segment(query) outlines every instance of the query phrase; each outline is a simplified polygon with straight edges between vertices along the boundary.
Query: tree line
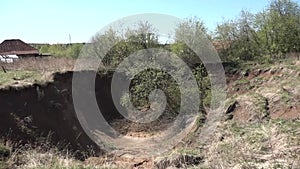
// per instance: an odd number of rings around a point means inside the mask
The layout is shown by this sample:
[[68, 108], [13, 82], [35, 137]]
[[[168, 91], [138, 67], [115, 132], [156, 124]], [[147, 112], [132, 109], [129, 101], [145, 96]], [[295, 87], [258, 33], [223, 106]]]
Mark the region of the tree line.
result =
[[80, 54], [80, 52], [82, 48], [85, 44], [86, 43], [72, 43], [70, 44], [31, 44], [31, 46], [32, 46], [39, 50], [39, 53], [46, 54], [50, 54], [51, 56], [58, 57], [68, 57], [76, 59]]
[[236, 19], [224, 21], [218, 25], [213, 34], [213, 40], [218, 42], [220, 49], [219, 51], [220, 55], [224, 61], [244, 61], [253, 60], [280, 59], [288, 57], [290, 55], [297, 55], [299, 60], [300, 44], [300, 13], [299, 4], [290, 0], [272, 0], [265, 9], [255, 14], [245, 10], [242, 10], [240, 14]]
[[[290, 0], [273, 0], [261, 11], [255, 14], [243, 9], [236, 19], [226, 20], [218, 24], [214, 31], [209, 32], [203, 21], [197, 17], [185, 19], [184, 22], [179, 24], [174, 37], [175, 41], [171, 44], [159, 44], [158, 36], [152, 27], [149, 23], [140, 23], [136, 30], [127, 29], [121, 37], [118, 33], [111, 29], [103, 35], [94, 36], [92, 42], [101, 37], [112, 40], [120, 41], [109, 54], [112, 57], [105, 57], [104, 64], [116, 65], [120, 59], [134, 51], [152, 47], [163, 47], [182, 56], [184, 59], [189, 58], [191, 62], [195, 62], [191, 60], [191, 52], [184, 43], [180, 42], [179, 40], [190, 26], [194, 24], [196, 30], [204, 33], [208, 39], [212, 41], [223, 61], [239, 62], [248, 61], [264, 61], [282, 59], [291, 56], [296, 56], [299, 60], [300, 46], [300, 8], [297, 2]], [[76, 44], [55, 44], [51, 45], [47, 44], [39, 45], [35, 45], [41, 53], [50, 53], [54, 56], [59, 57], [66, 57], [77, 58], [84, 44], [78, 43]]]

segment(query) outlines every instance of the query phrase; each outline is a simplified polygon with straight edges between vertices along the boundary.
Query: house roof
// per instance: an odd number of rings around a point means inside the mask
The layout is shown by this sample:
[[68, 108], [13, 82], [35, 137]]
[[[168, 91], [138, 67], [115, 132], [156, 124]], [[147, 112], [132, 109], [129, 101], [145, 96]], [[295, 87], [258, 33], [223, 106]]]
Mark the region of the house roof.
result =
[[26, 43], [19, 39], [7, 39], [9, 40], [4, 40], [0, 45], [0, 54], [5, 55], [13, 54], [14, 55], [22, 55], [33, 54], [37, 54], [39, 53], [38, 50]]

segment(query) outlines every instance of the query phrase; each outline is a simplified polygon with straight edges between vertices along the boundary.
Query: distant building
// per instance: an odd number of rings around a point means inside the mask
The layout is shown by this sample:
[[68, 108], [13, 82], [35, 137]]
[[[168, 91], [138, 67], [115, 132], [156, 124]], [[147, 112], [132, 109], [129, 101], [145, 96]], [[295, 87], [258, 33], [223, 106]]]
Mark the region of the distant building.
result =
[[39, 55], [39, 54], [38, 50], [26, 43], [19, 39], [7, 39], [9, 40], [4, 40], [0, 45], [0, 54], [2, 58], [10, 58], [10, 56], [14, 59], [18, 56], [17, 58], [24, 57], [34, 57]]
[[9, 63], [13, 62], [13, 61], [23, 57], [35, 57], [39, 55], [39, 54], [38, 50], [26, 43], [19, 39], [7, 39], [9, 40], [4, 40], [0, 45], [0, 61]]
[[16, 55], [0, 55], [0, 61], [3, 62], [10, 63], [14, 62], [14, 61], [19, 59], [20, 58]]

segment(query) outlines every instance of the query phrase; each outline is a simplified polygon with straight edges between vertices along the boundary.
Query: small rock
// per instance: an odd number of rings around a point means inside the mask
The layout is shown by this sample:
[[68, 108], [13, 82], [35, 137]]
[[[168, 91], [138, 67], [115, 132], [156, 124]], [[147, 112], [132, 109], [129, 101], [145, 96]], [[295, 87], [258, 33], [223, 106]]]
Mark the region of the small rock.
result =
[[229, 114], [233, 112], [235, 109], [238, 102], [236, 101], [235, 101], [231, 104], [230, 104], [225, 112], [225, 114]]
[[269, 71], [270, 69], [271, 68], [267, 68], [263, 70], [263, 73], [265, 73]]
[[257, 76], [263, 72], [261, 71], [263, 70], [259, 69], [258, 70], [254, 72], [254, 76]]
[[246, 77], [249, 76], [249, 71], [251, 70], [247, 69], [245, 72], [242, 72], [242, 75]]
[[224, 140], [224, 136], [223, 135], [219, 137], [219, 141], [223, 141]]
[[270, 74], [272, 74], [272, 75], [276, 73], [276, 71], [277, 70], [274, 69], [270, 70]]
[[32, 123], [32, 118], [28, 116], [29, 117], [25, 117], [24, 120], [24, 121], [28, 123]]

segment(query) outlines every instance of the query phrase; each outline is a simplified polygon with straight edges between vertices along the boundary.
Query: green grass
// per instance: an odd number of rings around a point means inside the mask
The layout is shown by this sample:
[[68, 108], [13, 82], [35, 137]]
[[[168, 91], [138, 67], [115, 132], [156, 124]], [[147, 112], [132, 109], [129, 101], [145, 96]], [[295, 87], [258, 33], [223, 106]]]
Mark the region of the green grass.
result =
[[282, 93], [281, 98], [281, 99], [285, 104], [290, 105], [291, 103], [292, 96], [290, 96], [290, 95], [287, 91], [283, 90], [282, 91], [281, 95]]
[[251, 82], [247, 79], [245, 78], [238, 80], [234, 82], [234, 84], [235, 86], [240, 85], [245, 85]]
[[181, 148], [176, 151], [180, 154], [187, 155], [192, 155], [196, 156], [201, 154], [201, 153], [200, 149], [190, 148]]
[[9, 156], [10, 154], [10, 149], [7, 147], [1, 144], [0, 145], [0, 160], [5, 157]]
[[42, 76], [39, 72], [35, 71], [7, 71], [7, 73], [4, 73], [2, 70], [0, 73], [0, 86], [5, 86], [12, 85], [18, 83], [23, 83], [39, 81], [40, 80]]
[[290, 120], [286, 120], [276, 119], [278, 120], [273, 120], [273, 123], [278, 126], [280, 126], [280, 128], [279, 128], [281, 132], [288, 134], [291, 136], [297, 136], [300, 143], [299, 130], [300, 132], [300, 119]]

